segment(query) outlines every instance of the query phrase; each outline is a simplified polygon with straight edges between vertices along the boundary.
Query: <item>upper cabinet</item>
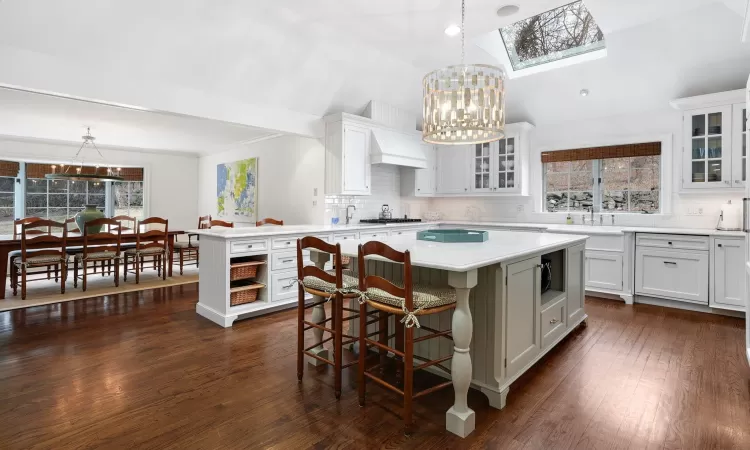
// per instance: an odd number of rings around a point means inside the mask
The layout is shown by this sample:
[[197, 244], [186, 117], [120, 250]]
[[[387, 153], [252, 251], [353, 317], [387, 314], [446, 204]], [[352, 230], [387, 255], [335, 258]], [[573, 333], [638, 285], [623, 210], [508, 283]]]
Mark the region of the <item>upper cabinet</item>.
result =
[[521, 189], [520, 179], [516, 182], [517, 169], [521, 167], [517, 145], [521, 138], [515, 134], [503, 139], [489, 143], [478, 144], [474, 146], [471, 165], [472, 174], [471, 181], [471, 191], [475, 193], [518, 193]]
[[331, 120], [326, 123], [326, 132], [325, 191], [326, 195], [370, 195], [370, 179], [371, 169], [370, 158], [371, 130], [367, 127], [357, 123], [348, 121], [338, 116], [339, 120]]
[[744, 89], [676, 100], [672, 102], [672, 106], [683, 111], [682, 187], [687, 190], [702, 189], [737, 189], [744, 188], [746, 180], [746, 170], [745, 166], [747, 134], [746, 120], [747, 112], [744, 102]]
[[430, 197], [435, 195], [437, 186], [437, 150], [435, 146], [431, 144], [422, 144], [421, 147], [425, 155], [426, 163], [426, 168], [422, 169], [418, 169], [406, 167], [401, 167], [401, 193], [405, 196]]
[[528, 195], [529, 168], [528, 164], [530, 149], [529, 133], [534, 127], [527, 123], [506, 124], [506, 138], [488, 143], [464, 146], [438, 146], [437, 172], [438, 176], [437, 194], [456, 195]]

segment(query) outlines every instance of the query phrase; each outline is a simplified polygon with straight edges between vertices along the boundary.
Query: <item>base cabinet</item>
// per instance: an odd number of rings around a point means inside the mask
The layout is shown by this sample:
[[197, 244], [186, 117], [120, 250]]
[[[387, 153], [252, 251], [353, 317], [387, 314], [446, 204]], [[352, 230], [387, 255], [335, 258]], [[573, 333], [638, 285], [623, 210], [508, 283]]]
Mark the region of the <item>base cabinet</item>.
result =
[[567, 326], [569, 327], [577, 323], [584, 317], [585, 313], [584, 307], [585, 301], [585, 287], [582, 283], [581, 273], [585, 271], [585, 253], [585, 245], [581, 245], [567, 249], [566, 256], [565, 281], [566, 279], [565, 291], [567, 295]]
[[507, 270], [507, 293], [506, 338], [507, 345], [506, 362], [506, 376], [511, 377], [517, 373], [533, 360], [541, 350], [540, 315], [541, 294], [540, 277], [540, 258], [537, 257], [508, 265]]
[[708, 305], [709, 289], [709, 252], [701, 251], [673, 250], [650, 247], [637, 247], [636, 254], [635, 293], [639, 294]]
[[623, 289], [623, 257], [622, 253], [591, 251], [587, 251], [585, 259], [585, 273], [586, 287], [593, 289], [603, 289], [615, 291], [619, 291]]
[[730, 239], [718, 238], [714, 240], [713, 251], [712, 277], [713, 281], [713, 296], [709, 306], [741, 310], [746, 310], [745, 300], [744, 265], [745, 260], [744, 251], [744, 239]]

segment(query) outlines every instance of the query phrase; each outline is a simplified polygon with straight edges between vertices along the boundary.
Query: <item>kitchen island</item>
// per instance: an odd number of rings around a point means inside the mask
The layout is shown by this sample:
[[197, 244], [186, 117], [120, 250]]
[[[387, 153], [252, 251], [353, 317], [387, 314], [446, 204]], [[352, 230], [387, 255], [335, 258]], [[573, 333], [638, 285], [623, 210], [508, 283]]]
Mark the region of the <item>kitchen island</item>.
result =
[[[444, 244], [417, 240], [413, 225], [406, 233], [403, 227], [393, 229], [380, 239], [372, 228], [359, 228], [346, 237], [321, 227], [304, 229], [304, 235], [313, 235], [341, 243], [343, 255], [356, 257], [358, 244], [370, 240], [384, 240], [398, 251], [410, 250], [415, 282], [452, 286], [457, 292], [457, 309], [421, 319], [422, 324], [435, 329], [453, 328], [453, 344], [435, 341], [420, 343], [415, 347], [415, 354], [434, 359], [454, 353], [451, 367], [456, 401], [446, 414], [446, 429], [464, 438], [474, 430], [474, 414], [466, 400], [470, 385], [480, 389], [489, 399], [491, 407], [504, 408], [511, 384], [586, 319], [584, 307], [584, 273], [586, 236], [527, 232], [489, 231], [489, 240], [481, 243]], [[238, 310], [230, 304], [230, 270], [234, 260], [251, 256], [270, 262], [267, 270], [273, 273], [277, 260], [290, 267], [289, 281], [281, 285], [290, 291], [287, 302], [296, 302], [296, 257], [292, 265], [290, 253], [281, 258], [268, 251], [282, 245], [294, 249], [300, 229], [290, 233], [277, 229], [267, 231], [258, 229], [206, 230], [201, 233], [201, 265], [198, 313], [224, 326], [229, 326], [239, 316], [253, 308], [252, 303]], [[400, 266], [383, 261], [368, 261], [368, 271], [399, 281], [401, 275]], [[542, 284], [542, 262], [549, 263], [552, 271], [544, 290]], [[314, 254], [307, 256], [321, 268], [327, 264], [327, 255]], [[321, 307], [313, 311], [313, 320], [325, 321], [325, 310]], [[259, 302], [274, 303], [261, 294]], [[278, 288], [273, 286], [270, 295], [273, 300]], [[429, 228], [430, 224], [422, 224], [421, 229]], [[216, 309], [225, 308], [229, 314]]]

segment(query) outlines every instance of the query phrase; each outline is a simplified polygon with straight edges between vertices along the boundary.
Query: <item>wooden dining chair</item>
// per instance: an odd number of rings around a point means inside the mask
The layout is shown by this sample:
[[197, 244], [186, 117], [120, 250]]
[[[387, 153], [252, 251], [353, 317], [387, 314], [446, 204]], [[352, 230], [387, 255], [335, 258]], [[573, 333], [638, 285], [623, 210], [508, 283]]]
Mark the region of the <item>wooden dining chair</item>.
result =
[[[25, 224], [33, 223], [44, 219], [40, 217], [31, 217], [28, 217], [14, 220], [13, 231], [13, 239], [17, 240], [21, 238], [22, 230], [22, 226]], [[10, 266], [12, 267], [14, 263], [21, 255], [21, 250], [10, 251], [9, 256]], [[49, 234], [49, 229], [46, 230], [42, 229], [31, 229], [27, 231], [30, 235], [39, 234]], [[47, 279], [51, 279], [52, 270], [52, 266], [48, 266], [46, 271]]]
[[[48, 273], [51, 267], [55, 267], [55, 281], [61, 281], [61, 294], [65, 293], [67, 253], [66, 254], [67, 232], [66, 224], [44, 219], [22, 224], [21, 237], [21, 253], [19, 258], [15, 260], [11, 268], [11, 280], [13, 287], [13, 295], [17, 295], [19, 285], [21, 289], [21, 298], [25, 300], [27, 291], [27, 282], [34, 281], [28, 277], [31, 275]], [[36, 272], [28, 269], [43, 267], [46, 269]], [[36, 246], [43, 246], [44, 248], [36, 250]]]
[[[298, 300], [298, 325], [297, 370], [298, 381], [302, 381], [304, 369], [304, 359], [306, 355], [334, 367], [334, 391], [336, 399], [341, 396], [342, 369], [358, 364], [357, 360], [343, 365], [343, 346], [356, 342], [358, 338], [344, 334], [342, 322], [358, 318], [359, 311], [344, 307], [344, 300], [359, 297], [356, 288], [359, 280], [351, 274], [345, 274], [342, 269], [340, 244], [333, 245], [312, 236], [297, 239], [297, 265], [299, 285]], [[304, 265], [303, 250], [310, 250], [326, 253], [333, 256], [336, 269], [328, 272], [313, 265]], [[331, 316], [322, 322], [308, 321], [305, 317], [305, 311], [311, 308], [322, 307], [331, 300]], [[333, 340], [333, 360], [321, 357], [311, 350]], [[309, 330], [316, 331], [317, 342], [309, 346], [305, 346], [305, 332]], [[307, 293], [315, 296], [313, 303], [307, 305], [305, 299]], [[343, 318], [344, 311], [352, 312], [356, 315]], [[322, 339], [326, 332], [331, 334], [330, 338]], [[331, 321], [330, 327], [325, 325]]]
[[[114, 265], [114, 285], [119, 288], [119, 262], [121, 255], [121, 237], [122, 231], [117, 220], [104, 218], [87, 221], [83, 236], [83, 243], [82, 252], [74, 254], [74, 287], [77, 287], [79, 276], [79, 264], [82, 268], [81, 278], [82, 282], [82, 290], [86, 292], [87, 288], [88, 263], [95, 264], [99, 262], [103, 276], [105, 272], [105, 262], [107, 267]], [[88, 230], [98, 226], [107, 231], [92, 232]], [[95, 268], [93, 273], [97, 273]], [[112, 272], [108, 269], [107, 273]]]
[[265, 225], [274, 225], [283, 226], [284, 224], [283, 220], [278, 220], [271, 218], [265, 218], [258, 221], [256, 221], [256, 227], [259, 227]]
[[[134, 272], [136, 280], [136, 284], [139, 284], [140, 278], [139, 261], [141, 266], [145, 263], [142, 257], [149, 256], [155, 257], [155, 265], [157, 265], [157, 275], [161, 276], [165, 281], [167, 272], [167, 258], [169, 257], [168, 234], [168, 220], [157, 217], [150, 217], [137, 222], [136, 231], [136, 244], [134, 248], [129, 248], [124, 251], [124, 280], [127, 281], [127, 276], [129, 269], [129, 257], [133, 259]], [[150, 229], [152, 226], [163, 227], [163, 229]]]
[[[174, 246], [179, 258], [180, 275], [182, 275], [184, 270], [185, 265], [193, 265], [199, 266], [199, 235], [192, 233], [188, 233], [188, 242], [182, 241], [175, 241]], [[215, 226], [228, 227], [233, 228], [234, 224], [231, 222], [227, 222], [219, 220], [212, 220], [210, 215], [199, 217], [198, 229], [207, 229], [212, 227], [212, 223]], [[195, 261], [194, 263], [190, 263], [189, 261]]]
[[[431, 360], [414, 354], [414, 344], [441, 337], [452, 339], [451, 330], [440, 331], [419, 324], [418, 316], [436, 314], [456, 307], [456, 294], [454, 288], [413, 285], [413, 272], [409, 251], [399, 252], [381, 242], [373, 241], [359, 245], [358, 253], [359, 291], [363, 294], [360, 298], [358, 387], [360, 406], [365, 406], [366, 380], [370, 379], [387, 388], [402, 395], [404, 403], [402, 415], [406, 435], [410, 434], [413, 428], [412, 407], [413, 400], [452, 385], [450, 380], [415, 393], [413, 389], [413, 371], [434, 366], [450, 374], [450, 370], [442, 364], [453, 356]], [[379, 276], [368, 275], [366, 260], [368, 256], [391, 261], [403, 266], [403, 283], [398, 285]], [[382, 371], [388, 363], [388, 352], [394, 355], [397, 365], [397, 384], [392, 384], [375, 372]], [[378, 340], [370, 339], [367, 330], [368, 324], [365, 319], [368, 307], [379, 313], [377, 329]], [[373, 347], [379, 352], [371, 356], [380, 356], [379, 364], [368, 368], [368, 347]], [[391, 316], [402, 319], [394, 321], [395, 336], [388, 336], [388, 324]], [[414, 326], [428, 332], [414, 338]], [[395, 347], [389, 346], [389, 341], [394, 338]], [[414, 360], [422, 362], [415, 367]]]

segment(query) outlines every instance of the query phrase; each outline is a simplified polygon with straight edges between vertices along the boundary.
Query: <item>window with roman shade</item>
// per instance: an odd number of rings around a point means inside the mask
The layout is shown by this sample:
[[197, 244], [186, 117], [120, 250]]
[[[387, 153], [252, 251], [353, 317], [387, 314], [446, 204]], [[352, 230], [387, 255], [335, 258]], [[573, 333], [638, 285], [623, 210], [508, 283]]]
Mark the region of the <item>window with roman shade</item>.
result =
[[15, 216], [15, 200], [16, 178], [19, 172], [20, 164], [14, 161], [0, 161], [0, 235], [13, 234], [13, 223]]
[[588, 211], [592, 208], [595, 212], [618, 213], [658, 213], [661, 209], [661, 141], [643, 143], [551, 151], [542, 152], [541, 156], [544, 178], [544, 188], [545, 210], [549, 212]]

